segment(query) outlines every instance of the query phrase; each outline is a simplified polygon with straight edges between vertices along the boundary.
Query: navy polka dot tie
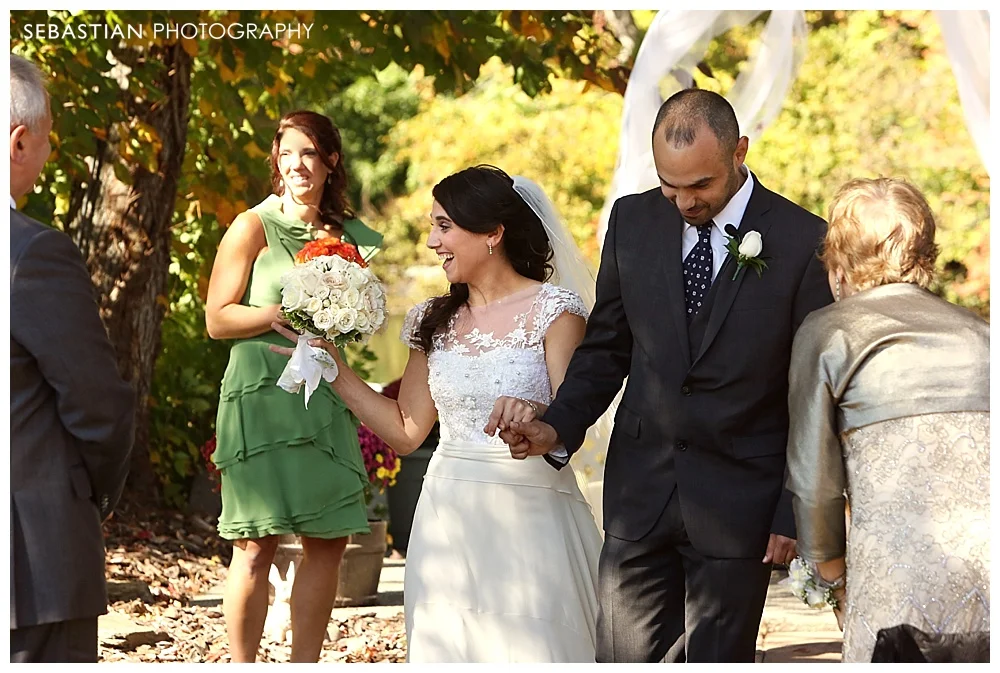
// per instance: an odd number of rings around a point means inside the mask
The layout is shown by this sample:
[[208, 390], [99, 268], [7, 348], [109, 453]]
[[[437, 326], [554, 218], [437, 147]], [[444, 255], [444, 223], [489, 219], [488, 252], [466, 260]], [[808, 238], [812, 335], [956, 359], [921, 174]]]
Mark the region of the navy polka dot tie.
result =
[[689, 323], [697, 315], [712, 284], [713, 268], [713, 253], [711, 243], [711, 231], [713, 224], [710, 222], [697, 228], [699, 238], [697, 243], [683, 262], [683, 274], [685, 286], [686, 315]]

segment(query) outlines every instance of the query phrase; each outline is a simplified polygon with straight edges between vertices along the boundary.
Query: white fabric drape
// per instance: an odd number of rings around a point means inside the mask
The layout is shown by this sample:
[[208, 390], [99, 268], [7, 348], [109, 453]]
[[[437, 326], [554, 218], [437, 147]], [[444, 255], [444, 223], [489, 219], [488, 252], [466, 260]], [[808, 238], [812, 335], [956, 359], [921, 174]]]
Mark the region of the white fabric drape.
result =
[[[598, 239], [602, 246], [611, 207], [618, 197], [654, 188], [657, 183], [651, 148], [651, 134], [656, 114], [663, 101], [682, 86], [690, 86], [693, 81], [690, 74], [704, 54], [711, 40], [734, 27], [748, 25], [764, 10], [665, 10], [657, 14], [640, 47], [624, 96], [618, 163], [600, 219]], [[762, 34], [758, 48], [745, 71], [739, 75], [727, 97], [735, 109], [742, 133], [753, 139], [759, 135], [780, 111], [784, 99], [805, 54], [807, 30], [804, 13], [800, 10], [776, 10], [771, 12]], [[674, 75], [673, 89], [661, 91], [661, 82], [668, 75]]]
[[989, 13], [985, 10], [971, 10], [953, 11], [935, 10], [951, 65], [957, 82], [958, 92], [967, 126], [989, 175], [990, 97], [990, 32]]

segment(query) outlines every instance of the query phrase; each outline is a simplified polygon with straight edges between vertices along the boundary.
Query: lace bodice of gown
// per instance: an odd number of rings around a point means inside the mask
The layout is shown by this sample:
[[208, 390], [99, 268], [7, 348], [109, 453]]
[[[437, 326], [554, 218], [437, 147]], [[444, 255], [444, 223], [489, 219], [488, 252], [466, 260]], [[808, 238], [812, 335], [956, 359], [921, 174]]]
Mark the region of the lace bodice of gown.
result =
[[[499, 396], [513, 396], [546, 403], [551, 402], [552, 394], [545, 358], [544, 336], [552, 324], [564, 311], [587, 318], [587, 312], [580, 297], [571, 291], [547, 283], [531, 287], [481, 307], [463, 306], [451, 320], [447, 328], [434, 336], [429, 357], [429, 387], [439, 415], [442, 440], [498, 445], [503, 443], [499, 437], [490, 437], [482, 431]], [[400, 336], [410, 347], [422, 350], [414, 335], [429, 303], [429, 299], [410, 310]]]

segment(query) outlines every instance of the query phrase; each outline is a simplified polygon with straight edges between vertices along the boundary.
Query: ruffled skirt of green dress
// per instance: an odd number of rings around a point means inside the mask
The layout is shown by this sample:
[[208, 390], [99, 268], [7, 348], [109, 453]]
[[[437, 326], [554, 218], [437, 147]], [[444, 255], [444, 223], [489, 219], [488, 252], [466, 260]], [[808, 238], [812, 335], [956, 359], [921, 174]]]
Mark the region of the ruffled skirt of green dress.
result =
[[304, 390], [292, 395], [275, 385], [288, 359], [267, 349], [270, 343], [288, 345], [282, 336], [270, 333], [234, 343], [223, 380], [217, 423], [217, 448], [212, 457], [222, 476], [222, 511], [218, 527], [221, 537], [228, 539], [260, 538], [271, 535], [290, 534], [320, 538], [336, 538], [369, 531], [363, 491], [367, 479], [357, 438], [357, 420], [325, 381], [310, 397], [308, 410], [304, 406]]

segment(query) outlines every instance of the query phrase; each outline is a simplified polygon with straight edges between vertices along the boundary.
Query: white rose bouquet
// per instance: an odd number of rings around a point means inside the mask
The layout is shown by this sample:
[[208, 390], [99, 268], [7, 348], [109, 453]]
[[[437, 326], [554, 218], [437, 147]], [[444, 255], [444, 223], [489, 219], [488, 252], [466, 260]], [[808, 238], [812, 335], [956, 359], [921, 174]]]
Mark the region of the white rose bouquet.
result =
[[310, 346], [308, 341], [319, 337], [340, 347], [353, 342], [365, 342], [386, 323], [386, 299], [382, 283], [367, 266], [354, 246], [327, 238], [306, 245], [296, 258], [299, 263], [281, 277], [282, 292], [282, 315], [300, 335], [296, 348], [277, 383], [284, 390], [296, 394], [304, 383], [306, 387], [305, 404], [322, 379], [332, 382], [339, 373], [335, 361], [325, 350]]

